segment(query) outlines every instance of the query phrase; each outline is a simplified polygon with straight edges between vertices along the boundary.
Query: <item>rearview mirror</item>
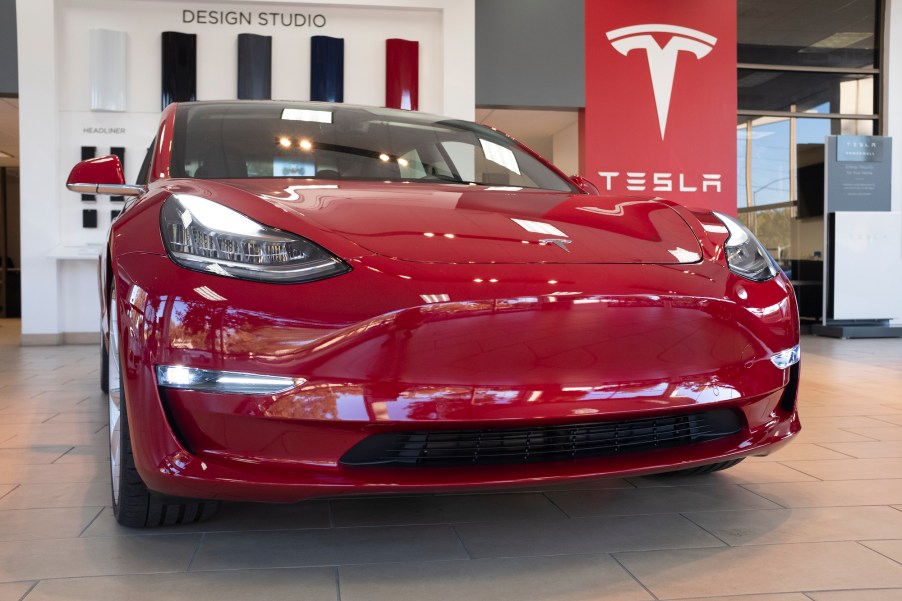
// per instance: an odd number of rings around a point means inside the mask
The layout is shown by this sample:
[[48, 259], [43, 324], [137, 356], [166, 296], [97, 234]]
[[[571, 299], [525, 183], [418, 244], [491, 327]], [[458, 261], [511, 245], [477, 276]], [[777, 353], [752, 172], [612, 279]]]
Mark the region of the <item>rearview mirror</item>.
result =
[[589, 180], [581, 176], [577, 175], [573, 175], [569, 178], [575, 185], [588, 194], [593, 195], [599, 195], [600, 193], [598, 188]]
[[114, 155], [109, 155], [79, 162], [72, 169], [68, 177], [66, 187], [71, 191], [86, 194], [104, 194], [124, 196], [136, 196], [142, 194], [145, 189], [141, 186], [125, 184], [124, 175], [121, 163], [118, 157]]

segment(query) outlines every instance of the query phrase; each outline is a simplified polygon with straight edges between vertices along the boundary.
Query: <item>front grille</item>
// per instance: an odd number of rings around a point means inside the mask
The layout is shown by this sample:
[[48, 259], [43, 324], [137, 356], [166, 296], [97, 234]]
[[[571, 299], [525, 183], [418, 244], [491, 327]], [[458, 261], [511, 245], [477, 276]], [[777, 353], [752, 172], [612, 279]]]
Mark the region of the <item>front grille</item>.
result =
[[351, 448], [341, 459], [342, 465], [355, 466], [425, 467], [432, 466], [444, 467], [501, 464], [516, 464], [632, 454], [684, 446], [729, 436], [740, 431], [742, 423], [739, 413], [728, 409], [719, 409], [698, 413], [661, 417], [510, 429], [443, 430], [383, 433], [370, 436]]

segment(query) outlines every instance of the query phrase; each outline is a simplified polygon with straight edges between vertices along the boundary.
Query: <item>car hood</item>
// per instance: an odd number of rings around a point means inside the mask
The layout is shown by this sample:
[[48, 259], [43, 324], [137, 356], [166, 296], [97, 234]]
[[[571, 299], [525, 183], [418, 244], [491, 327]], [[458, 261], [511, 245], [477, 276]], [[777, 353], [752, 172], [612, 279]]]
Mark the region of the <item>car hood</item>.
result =
[[287, 184], [277, 192], [272, 180], [231, 180], [228, 185], [250, 193], [323, 230], [341, 236], [374, 253], [399, 260], [438, 263], [589, 263], [678, 264], [698, 262], [702, 256], [697, 238], [679, 214], [653, 199], [592, 196], [588, 195], [453, 184], [361, 183], [307, 181], [303, 183], [280, 182]]

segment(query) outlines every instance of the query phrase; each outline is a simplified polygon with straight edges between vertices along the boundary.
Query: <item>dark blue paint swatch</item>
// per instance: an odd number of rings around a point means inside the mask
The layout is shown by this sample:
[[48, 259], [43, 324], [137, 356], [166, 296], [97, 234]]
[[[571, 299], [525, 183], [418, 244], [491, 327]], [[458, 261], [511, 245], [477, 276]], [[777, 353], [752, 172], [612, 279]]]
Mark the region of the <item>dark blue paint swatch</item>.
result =
[[311, 86], [310, 97], [311, 101], [343, 102], [344, 54], [344, 39], [325, 36], [311, 36]]

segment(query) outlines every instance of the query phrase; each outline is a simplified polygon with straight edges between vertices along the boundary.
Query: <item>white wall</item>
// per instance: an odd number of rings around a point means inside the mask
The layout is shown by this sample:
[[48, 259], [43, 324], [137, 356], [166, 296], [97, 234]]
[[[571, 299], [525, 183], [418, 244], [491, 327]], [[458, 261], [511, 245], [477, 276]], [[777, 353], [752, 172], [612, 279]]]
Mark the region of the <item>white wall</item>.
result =
[[[17, 0], [20, 112], [22, 270], [23, 286], [23, 344], [39, 344], [91, 338], [84, 333], [96, 332], [98, 317], [95, 268], [89, 250], [85, 258], [76, 258], [90, 246], [102, 244], [114, 205], [104, 196], [93, 206], [63, 188], [70, 167], [80, 159], [80, 146], [96, 146], [98, 154], [105, 154], [112, 145], [126, 147], [126, 177], [133, 180], [156, 129], [160, 111], [160, 32], [177, 31], [197, 34], [198, 100], [234, 99], [237, 91], [237, 34], [252, 33], [273, 36], [272, 92], [275, 99], [309, 99], [310, 36], [325, 35], [345, 38], [345, 103], [384, 106], [385, 39], [395, 36], [420, 42], [419, 110], [472, 120], [475, 106], [475, 43], [474, 0], [338, 0], [328, 3], [245, 0], [234, 2], [196, 0], [189, 4], [168, 0]], [[97, 27], [127, 32], [127, 111], [123, 113], [90, 112], [89, 30]], [[250, 25], [183, 23], [183, 10], [249, 11], [255, 16]], [[322, 27], [291, 27], [264, 25], [255, 17], [261, 12], [324, 14], [327, 24]], [[98, 209], [99, 229], [81, 228], [82, 208]], [[85, 127], [120, 131], [116, 133], [87, 133]]]
[[568, 175], [575, 175], [579, 173], [579, 124], [578, 121], [556, 133], [552, 138], [553, 151], [552, 156], [553, 163], [563, 172]]

